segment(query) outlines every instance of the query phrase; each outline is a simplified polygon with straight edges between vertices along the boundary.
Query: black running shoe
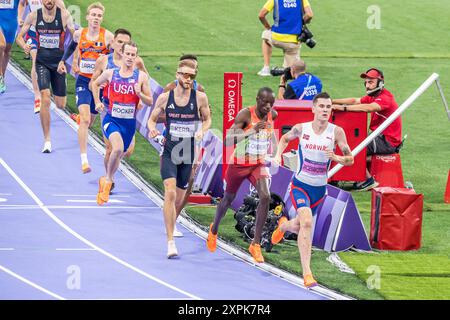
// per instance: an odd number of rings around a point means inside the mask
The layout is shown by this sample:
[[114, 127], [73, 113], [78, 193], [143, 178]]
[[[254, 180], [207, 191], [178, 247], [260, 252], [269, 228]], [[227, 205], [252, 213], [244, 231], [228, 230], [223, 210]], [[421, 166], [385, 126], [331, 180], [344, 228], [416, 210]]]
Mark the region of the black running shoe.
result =
[[380, 184], [372, 177], [371, 177], [366, 180], [367, 181], [356, 183], [353, 185], [353, 189], [357, 191], [367, 191], [372, 189], [378, 186]]

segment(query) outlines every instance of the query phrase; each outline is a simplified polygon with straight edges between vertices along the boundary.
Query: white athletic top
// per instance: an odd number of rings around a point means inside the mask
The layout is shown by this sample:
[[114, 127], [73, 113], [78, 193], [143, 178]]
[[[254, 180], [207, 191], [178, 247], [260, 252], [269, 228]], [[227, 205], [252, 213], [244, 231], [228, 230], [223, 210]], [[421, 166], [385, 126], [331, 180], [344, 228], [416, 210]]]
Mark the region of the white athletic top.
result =
[[302, 123], [302, 136], [301, 136], [298, 148], [298, 158], [299, 167], [295, 177], [302, 182], [314, 186], [323, 186], [327, 184], [327, 176], [329, 167], [331, 162], [326, 156], [325, 151], [326, 149], [333, 150], [335, 149], [335, 125], [330, 123], [328, 125], [322, 134], [318, 135], [313, 131], [312, 122]]

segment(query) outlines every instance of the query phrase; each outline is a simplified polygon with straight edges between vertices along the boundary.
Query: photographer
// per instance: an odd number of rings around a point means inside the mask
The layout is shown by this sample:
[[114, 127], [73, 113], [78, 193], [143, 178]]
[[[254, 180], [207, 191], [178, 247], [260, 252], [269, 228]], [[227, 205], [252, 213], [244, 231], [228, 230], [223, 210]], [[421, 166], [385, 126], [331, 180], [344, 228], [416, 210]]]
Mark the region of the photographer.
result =
[[[259, 13], [259, 19], [265, 28], [262, 34], [262, 51], [264, 59], [264, 66], [257, 74], [261, 76], [270, 76], [270, 60], [272, 53], [272, 46], [283, 49], [284, 54], [284, 60], [283, 67], [285, 68], [293, 64], [293, 62], [300, 59], [300, 42], [306, 42], [309, 47], [313, 47], [315, 43], [311, 40], [312, 34], [305, 28], [305, 24], [310, 23], [313, 16], [312, 10], [308, 0], [268, 0]], [[271, 26], [267, 20], [266, 15], [273, 10], [273, 25]]]
[[[280, 83], [278, 93], [278, 99], [288, 99], [309, 100], [313, 100], [314, 96], [322, 92], [322, 82], [318, 77], [306, 72], [306, 65], [303, 60], [295, 61], [291, 67], [284, 70], [284, 74], [280, 78]], [[285, 83], [293, 78], [294, 80], [288, 84]]]

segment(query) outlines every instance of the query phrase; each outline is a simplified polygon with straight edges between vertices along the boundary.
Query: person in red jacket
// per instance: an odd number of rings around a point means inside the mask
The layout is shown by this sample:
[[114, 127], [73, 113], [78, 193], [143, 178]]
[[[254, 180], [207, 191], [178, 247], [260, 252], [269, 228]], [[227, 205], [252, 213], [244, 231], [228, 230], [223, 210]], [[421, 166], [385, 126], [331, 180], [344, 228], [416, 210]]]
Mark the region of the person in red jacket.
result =
[[[353, 112], [364, 112], [371, 113], [370, 130], [374, 131], [390, 116], [397, 110], [398, 106], [392, 93], [384, 87], [384, 76], [382, 71], [375, 68], [371, 68], [359, 76], [364, 79], [366, 93], [365, 97], [357, 98], [333, 99], [333, 109], [342, 111]], [[368, 161], [370, 161], [371, 156], [377, 154], [387, 154], [398, 153], [401, 146], [402, 138], [402, 128], [401, 117], [398, 117], [379, 135], [367, 146], [367, 151]], [[354, 184], [354, 189], [362, 191], [369, 190], [379, 185], [377, 183], [366, 168], [366, 181]]]

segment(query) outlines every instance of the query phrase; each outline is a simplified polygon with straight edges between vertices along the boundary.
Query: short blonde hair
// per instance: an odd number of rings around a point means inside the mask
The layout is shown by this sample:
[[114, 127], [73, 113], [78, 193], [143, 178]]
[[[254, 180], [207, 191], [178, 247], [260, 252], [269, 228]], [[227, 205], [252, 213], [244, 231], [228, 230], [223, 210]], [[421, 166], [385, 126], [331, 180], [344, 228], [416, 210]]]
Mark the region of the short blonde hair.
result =
[[104, 12], [105, 12], [105, 8], [101, 2], [96, 2], [92, 3], [92, 4], [88, 6], [86, 14], [89, 15], [90, 11], [90, 10], [95, 9], [99, 9], [103, 11]]

